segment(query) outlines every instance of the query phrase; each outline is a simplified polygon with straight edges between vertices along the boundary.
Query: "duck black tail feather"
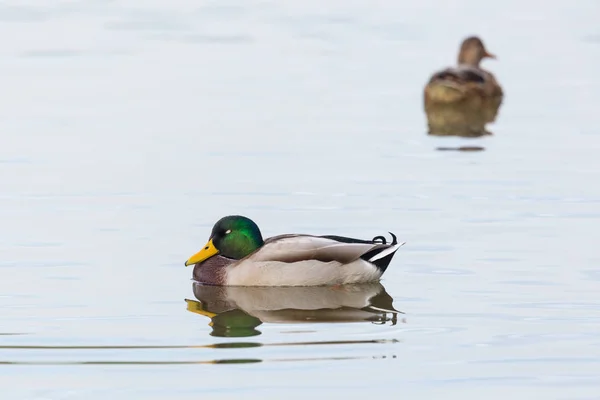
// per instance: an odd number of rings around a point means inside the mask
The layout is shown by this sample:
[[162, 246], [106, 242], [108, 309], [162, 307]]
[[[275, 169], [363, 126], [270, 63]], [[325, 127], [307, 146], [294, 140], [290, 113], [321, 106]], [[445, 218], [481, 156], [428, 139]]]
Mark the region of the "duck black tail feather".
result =
[[[380, 247], [372, 250], [362, 255], [360, 258], [376, 266], [383, 273], [384, 273], [392, 259], [395, 253], [400, 246], [396, 246], [398, 245], [397, 238], [393, 233], [389, 232], [392, 237], [392, 243], [385, 247], [384, 248]], [[382, 244], [387, 245], [384, 236], [378, 236], [373, 239], [373, 243], [378, 239], [382, 239]]]
[[389, 265], [395, 253], [396, 252], [392, 252], [392, 253], [385, 256], [374, 261], [370, 261], [363, 256], [360, 258], [362, 258], [376, 266], [380, 271], [381, 269], [381, 273], [384, 273]]
[[[383, 236], [378, 236], [374, 237], [371, 241], [367, 240], [357, 239], [348, 237], [333, 235], [324, 235], [319, 237], [333, 240], [344, 243], [354, 243], [369, 244], [373, 243], [382, 244], [387, 244], [387, 239]], [[397, 238], [393, 233], [389, 232], [391, 235], [393, 240], [391, 245], [397, 245]]]
[[[373, 238], [372, 241], [374, 243], [379, 241], [382, 244], [387, 244], [386, 238], [385, 237], [380, 235]], [[397, 240], [396, 235], [395, 236], [392, 232], [388, 232], [392, 237], [392, 241], [391, 245], [395, 245], [397, 244]]]

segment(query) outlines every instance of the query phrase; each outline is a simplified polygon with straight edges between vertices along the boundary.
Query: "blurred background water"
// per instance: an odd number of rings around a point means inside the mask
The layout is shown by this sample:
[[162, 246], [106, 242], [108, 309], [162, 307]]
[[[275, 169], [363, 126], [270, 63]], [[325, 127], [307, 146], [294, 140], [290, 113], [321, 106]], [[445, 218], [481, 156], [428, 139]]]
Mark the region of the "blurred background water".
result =
[[[0, 379], [3, 399], [191, 399], [344, 397], [483, 398], [600, 399], [600, 254], [597, 243], [600, 214], [600, 115], [597, 110], [600, 99], [600, 2], [587, 0], [481, 2], [472, 0], [404, 2], [376, 1], [150, 1], [146, 0], [12, 1], [0, 2], [0, 69], [3, 89], [0, 99]], [[235, 320], [256, 324], [244, 338], [215, 335], [215, 321], [192, 310], [197, 305], [185, 260], [204, 244], [216, 219], [233, 213], [251, 216], [267, 236], [283, 233], [337, 234], [368, 238], [393, 230], [406, 245], [396, 255], [381, 283], [399, 313], [396, 320], [298, 321], [242, 313], [254, 303], [234, 300]], [[455, 62], [459, 42], [469, 34], [479, 34], [498, 61], [484, 61], [507, 93], [491, 137], [480, 139], [427, 137], [421, 90], [432, 72]], [[439, 152], [437, 146], [482, 146], [481, 152]]]

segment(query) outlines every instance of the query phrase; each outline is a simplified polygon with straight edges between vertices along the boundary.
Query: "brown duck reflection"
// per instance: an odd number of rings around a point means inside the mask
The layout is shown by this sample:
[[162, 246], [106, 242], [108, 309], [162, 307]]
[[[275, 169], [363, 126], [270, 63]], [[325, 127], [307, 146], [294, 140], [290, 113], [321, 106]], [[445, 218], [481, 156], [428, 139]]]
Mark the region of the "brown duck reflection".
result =
[[492, 73], [481, 68], [479, 63], [485, 58], [497, 58], [492, 54], [488, 52], [480, 38], [474, 36], [465, 39], [462, 43], [458, 57], [458, 65], [435, 73], [430, 79], [424, 90], [424, 106], [428, 124], [428, 131], [429, 135], [446, 136], [477, 137], [492, 134], [486, 130], [485, 125], [495, 120], [503, 98], [503, 91]]
[[396, 324], [399, 311], [393, 308], [393, 300], [380, 283], [375, 283], [329, 287], [243, 287], [209, 286], [193, 283], [194, 294], [198, 301], [186, 299], [187, 310], [211, 318], [212, 336], [233, 337], [255, 336], [262, 334], [256, 328], [263, 323], [314, 323], [367, 322], [382, 324], [388, 323]]

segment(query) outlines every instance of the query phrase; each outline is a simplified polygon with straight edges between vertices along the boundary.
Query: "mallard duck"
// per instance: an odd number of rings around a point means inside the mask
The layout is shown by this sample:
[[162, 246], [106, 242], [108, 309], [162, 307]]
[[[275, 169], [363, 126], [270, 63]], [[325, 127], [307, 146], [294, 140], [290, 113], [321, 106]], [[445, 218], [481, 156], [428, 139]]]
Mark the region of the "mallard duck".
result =
[[[492, 73], [481, 68], [480, 63], [485, 58], [495, 59], [496, 56], [488, 52], [480, 38], [473, 36], [467, 38], [462, 42], [459, 53], [457, 66], [447, 68], [432, 75], [424, 89], [424, 106], [430, 123], [443, 133], [443, 125], [458, 125], [462, 122], [468, 125], [472, 118], [475, 125], [494, 121], [503, 99], [503, 91]], [[464, 114], [456, 117], [456, 111], [460, 111]], [[443, 113], [448, 110], [453, 111], [454, 114]]]
[[395, 235], [390, 232], [393, 238], [392, 243], [387, 243], [383, 236], [378, 236], [370, 241], [338, 236], [317, 236], [302, 234], [289, 234], [276, 236], [263, 240], [261, 232], [255, 222], [244, 216], [235, 215], [222, 218], [214, 226], [208, 241], [204, 247], [185, 262], [186, 266], [194, 265], [193, 279], [206, 284], [222, 286], [314, 286], [372, 282], [378, 281], [387, 268], [395, 253], [403, 243], [398, 244]]

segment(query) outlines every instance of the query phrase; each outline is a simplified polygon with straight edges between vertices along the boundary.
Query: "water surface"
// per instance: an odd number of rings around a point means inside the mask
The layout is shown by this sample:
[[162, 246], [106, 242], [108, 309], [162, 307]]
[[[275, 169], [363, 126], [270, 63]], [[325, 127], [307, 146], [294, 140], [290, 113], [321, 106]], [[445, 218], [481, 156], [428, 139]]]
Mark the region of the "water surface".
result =
[[[194, 399], [338, 397], [479, 398], [599, 399], [600, 384], [600, 255], [596, 241], [600, 216], [600, 147], [599, 4], [591, 0], [538, 3], [511, 0], [499, 3], [425, 1], [413, 4], [365, 1], [217, 2], [100, 1], [25, 3], [12, 0], [0, 5], [1, 72], [0, 165], [0, 386], [6, 399]], [[216, 219], [236, 212], [255, 219], [266, 236], [284, 233], [333, 234], [369, 238], [391, 231], [405, 242], [381, 281], [394, 309], [405, 314], [364, 316], [365, 298], [323, 312], [270, 309], [250, 295], [245, 303], [236, 297], [224, 323], [200, 312], [185, 260], [204, 244]], [[430, 73], [453, 62], [461, 38], [477, 33], [499, 60], [484, 62], [503, 85], [507, 96], [490, 138], [470, 139], [427, 137], [421, 90]], [[484, 151], [435, 151], [439, 147], [479, 146]], [[327, 294], [280, 297], [295, 300], [329, 298]]]

